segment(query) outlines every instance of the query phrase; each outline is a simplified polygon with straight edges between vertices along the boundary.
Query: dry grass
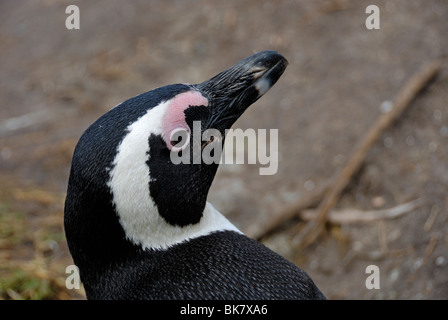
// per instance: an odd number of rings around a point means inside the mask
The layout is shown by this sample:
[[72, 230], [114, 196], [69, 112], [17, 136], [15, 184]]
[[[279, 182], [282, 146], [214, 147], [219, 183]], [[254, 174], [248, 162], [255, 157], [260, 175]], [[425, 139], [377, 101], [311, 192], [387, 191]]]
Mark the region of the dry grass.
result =
[[[83, 291], [74, 292], [65, 287], [65, 269], [67, 265], [72, 264], [67, 248], [63, 228], [62, 211], [63, 195], [58, 194], [37, 188], [30, 188], [6, 187], [4, 183], [0, 197], [0, 299], [10, 299], [19, 300], [64, 299], [83, 298]], [[43, 210], [47, 211], [47, 215], [34, 214]], [[4, 179], [7, 183], [9, 179]]]

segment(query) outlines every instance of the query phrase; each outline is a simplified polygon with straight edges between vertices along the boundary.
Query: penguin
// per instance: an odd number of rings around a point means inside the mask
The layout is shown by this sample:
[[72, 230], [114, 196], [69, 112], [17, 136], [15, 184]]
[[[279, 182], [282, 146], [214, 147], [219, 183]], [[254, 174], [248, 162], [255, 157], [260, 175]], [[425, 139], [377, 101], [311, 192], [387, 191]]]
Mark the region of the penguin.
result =
[[[193, 155], [194, 148], [204, 149], [211, 143], [223, 144], [226, 132], [248, 107], [268, 91], [283, 73], [288, 63], [282, 55], [275, 51], [263, 51], [254, 54], [208, 80], [199, 84], [176, 84], [160, 87], [127, 100], [110, 110], [89, 126], [80, 138], [73, 153], [64, 211], [64, 227], [69, 250], [77, 267], [88, 299], [125, 299], [148, 300], [183, 299], [267, 300], [276, 299], [326, 299], [323, 294], [303, 270], [257, 241], [246, 236], [206, 200], [219, 163], [196, 161], [174, 164], [172, 155]], [[199, 142], [193, 139], [193, 122], [199, 123], [202, 132], [211, 128], [221, 133]], [[181, 137], [176, 138], [174, 133], [182, 133]]]

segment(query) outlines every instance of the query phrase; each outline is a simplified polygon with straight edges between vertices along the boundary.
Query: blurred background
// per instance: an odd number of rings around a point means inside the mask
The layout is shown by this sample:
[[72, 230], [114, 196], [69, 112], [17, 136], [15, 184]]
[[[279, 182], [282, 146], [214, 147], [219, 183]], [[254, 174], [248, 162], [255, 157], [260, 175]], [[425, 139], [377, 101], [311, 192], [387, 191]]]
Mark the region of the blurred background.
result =
[[[260, 237], [270, 223], [292, 204], [316, 197], [345, 165], [354, 146], [387, 106], [407, 80], [426, 63], [448, 53], [448, 0], [422, 0], [216, 1], [126, 1], [103, 0], [91, 1], [0, 1], [0, 299], [85, 299], [83, 290], [67, 290], [65, 268], [73, 263], [67, 248], [63, 227], [63, 208], [72, 154], [80, 135], [99, 116], [126, 99], [159, 86], [180, 82], [199, 83], [255, 52], [268, 49], [279, 50], [290, 62], [284, 75], [272, 89], [240, 118], [233, 128], [279, 129], [279, 166], [277, 174], [270, 176], [258, 175], [259, 165], [225, 165], [220, 167], [209, 194], [209, 201], [250, 237]], [[329, 299], [448, 299], [448, 73], [445, 65], [438, 77], [381, 136], [337, 204], [336, 209], [381, 210], [422, 198], [425, 203], [398, 218], [358, 224], [330, 222], [321, 236], [307, 248], [299, 249], [294, 239], [307, 222], [299, 218], [288, 220], [275, 232], [263, 238], [264, 243], [307, 271]], [[368, 30], [365, 25], [367, 5], [376, 4], [380, 10], [380, 30]], [[80, 30], [66, 30], [66, 6], [76, 4], [80, 10]], [[380, 289], [366, 289], [367, 265], [378, 265], [380, 272]]]

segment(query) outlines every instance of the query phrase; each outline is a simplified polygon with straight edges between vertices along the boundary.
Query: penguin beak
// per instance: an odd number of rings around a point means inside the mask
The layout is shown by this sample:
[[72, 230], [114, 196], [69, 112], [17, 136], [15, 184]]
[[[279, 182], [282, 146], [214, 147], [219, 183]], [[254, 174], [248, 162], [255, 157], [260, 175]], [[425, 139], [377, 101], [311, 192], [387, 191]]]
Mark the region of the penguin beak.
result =
[[263, 95], [274, 85], [283, 73], [286, 68], [288, 61], [276, 51], [262, 51], [251, 56], [243, 60], [226, 70], [218, 74], [209, 80], [195, 86], [200, 91], [209, 99], [211, 111], [206, 128], [212, 128], [220, 130], [223, 134], [225, 129], [229, 129], [233, 124], [242, 114], [246, 109]]

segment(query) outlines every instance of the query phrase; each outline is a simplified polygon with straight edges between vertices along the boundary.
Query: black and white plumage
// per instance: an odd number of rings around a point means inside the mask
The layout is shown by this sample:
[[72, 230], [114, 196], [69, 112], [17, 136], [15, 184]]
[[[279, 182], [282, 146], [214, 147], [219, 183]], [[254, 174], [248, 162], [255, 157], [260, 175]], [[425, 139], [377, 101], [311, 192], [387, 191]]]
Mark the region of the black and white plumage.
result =
[[[65, 230], [70, 251], [79, 270], [88, 299], [324, 299], [323, 295], [306, 273], [260, 243], [245, 236], [207, 201], [207, 195], [219, 164], [173, 164], [170, 160], [170, 152], [182, 152], [173, 146], [170, 135], [180, 128], [190, 133], [193, 121], [200, 121], [202, 130], [213, 128], [224, 134], [247, 108], [273, 86], [286, 68], [287, 60], [275, 51], [263, 51], [249, 57], [207, 81], [197, 85], [179, 84], [161, 87], [127, 100], [109, 111], [88, 128], [78, 142], [73, 157], [65, 206]], [[193, 142], [186, 146], [193, 149]]]

